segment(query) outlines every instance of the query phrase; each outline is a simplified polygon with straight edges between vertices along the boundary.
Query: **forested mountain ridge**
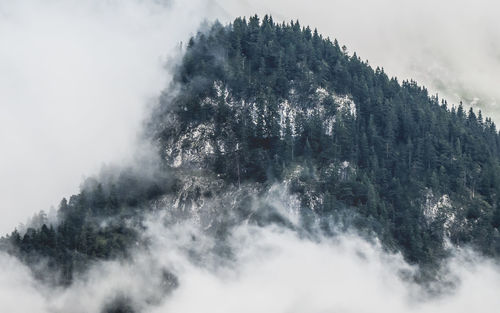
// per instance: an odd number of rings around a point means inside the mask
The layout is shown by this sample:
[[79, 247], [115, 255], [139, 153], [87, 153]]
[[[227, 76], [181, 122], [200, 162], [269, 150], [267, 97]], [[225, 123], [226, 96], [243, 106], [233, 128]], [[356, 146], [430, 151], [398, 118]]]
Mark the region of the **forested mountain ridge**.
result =
[[263, 200], [288, 191], [291, 200], [283, 200], [299, 211], [299, 223], [305, 230], [319, 227], [326, 234], [333, 234], [340, 216], [362, 232], [376, 236], [390, 249], [400, 250], [408, 261], [420, 264], [432, 264], [446, 256], [445, 239], [457, 245], [470, 245], [487, 255], [497, 257], [500, 253], [500, 137], [493, 121], [470, 109], [467, 113], [461, 105], [452, 107], [412, 81], [398, 82], [397, 78], [389, 78], [383, 69], [374, 69], [339, 44], [296, 22], [277, 24], [268, 15], [261, 19], [256, 16], [247, 19], [239, 18], [229, 25], [213, 24], [209, 30], [190, 39], [181, 63], [176, 67], [173, 84], [165, 90], [146, 127], [146, 135], [159, 149], [162, 162], [147, 176], [139, 168], [118, 170], [85, 183], [81, 193], [61, 202], [57, 224], [31, 228], [22, 234], [16, 231], [1, 240], [2, 247], [29, 264], [36, 264], [42, 257], [50, 268], [58, 270], [60, 275], [55, 282], [70, 284], [74, 272], [82, 271], [94, 260], [125, 257], [131, 244], [148, 244], [140, 235], [142, 217], [147, 212], [165, 210], [169, 221], [196, 216], [216, 238], [223, 240], [225, 231], [243, 220], [258, 223], [288, 223], [270, 203]]
[[[472, 243], [485, 253], [495, 255], [499, 252], [498, 231], [500, 213], [498, 205], [499, 171], [499, 136], [494, 123], [471, 109], [466, 113], [462, 105], [449, 107], [445, 101], [429, 95], [426, 89], [411, 81], [398, 82], [396, 78], [389, 78], [381, 68], [373, 69], [355, 54], [349, 55], [344, 48], [295, 21], [288, 25], [274, 23], [271, 17], [253, 17], [248, 20], [238, 19], [227, 28], [216, 23], [207, 34], [201, 33], [190, 41], [184, 59], [177, 72], [176, 81], [182, 92], [171, 100], [166, 92], [164, 102], [172, 105], [161, 106], [153, 121], [172, 121], [172, 127], [160, 127], [155, 134], [165, 148], [163, 157], [174, 166], [202, 158], [198, 166], [207, 167], [231, 183], [282, 181], [298, 168], [301, 174], [292, 182], [291, 189], [301, 195], [305, 205], [320, 214], [328, 214], [343, 206], [352, 207], [379, 231], [381, 236], [404, 251], [410, 261], [431, 260], [440, 254], [443, 236], [448, 236], [456, 244]], [[312, 193], [316, 195], [316, 206], [312, 208], [310, 199], [304, 199]], [[201, 147], [194, 144], [200, 137], [204, 140]]]

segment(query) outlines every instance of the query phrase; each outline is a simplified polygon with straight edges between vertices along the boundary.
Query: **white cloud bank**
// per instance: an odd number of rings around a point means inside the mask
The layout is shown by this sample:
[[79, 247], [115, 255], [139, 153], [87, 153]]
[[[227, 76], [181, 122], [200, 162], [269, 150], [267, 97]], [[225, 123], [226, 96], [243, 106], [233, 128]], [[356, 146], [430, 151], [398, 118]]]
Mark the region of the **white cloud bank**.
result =
[[[368, 243], [354, 235], [344, 235], [335, 239], [312, 240], [301, 238], [295, 233], [284, 229], [241, 226], [230, 236], [229, 243], [233, 250], [232, 258], [224, 259], [213, 253], [215, 242], [201, 234], [194, 228], [184, 224], [167, 229], [157, 224], [150, 224], [147, 232], [154, 240], [150, 252], [138, 252], [131, 262], [103, 262], [95, 266], [85, 278], [76, 281], [70, 288], [61, 290], [48, 290], [33, 280], [25, 267], [6, 255], [0, 255], [1, 274], [0, 279], [0, 311], [12, 313], [36, 312], [45, 313], [99, 313], [117, 294], [131, 297], [133, 306], [141, 312], [162, 313], [169, 312], [184, 313], [207, 312], [259, 312], [282, 313], [324, 312], [445, 313], [475, 312], [482, 313], [496, 312], [500, 304], [500, 272], [497, 266], [485, 260], [473, 259], [465, 252], [460, 252], [449, 264], [447, 278], [456, 282], [456, 288], [439, 297], [429, 297], [421, 287], [404, 279], [402, 273], [411, 273], [415, 269], [405, 263], [400, 256], [383, 252], [379, 246]], [[162, 269], [168, 269], [178, 276], [179, 287], [160, 302], [151, 300], [160, 298]]]
[[84, 1], [71, 0], [27, 1], [0, 0], [0, 214], [0, 233], [5, 234], [33, 213], [59, 203], [62, 197], [76, 193], [83, 176], [89, 176], [98, 171], [102, 164], [120, 162], [131, 157], [147, 104], [155, 100], [166, 85], [168, 76], [163, 67], [167, 58], [178, 45], [196, 31], [204, 16], [210, 12], [209, 2], [204, 0], [182, 1], [139, 0], [109, 1], [92, 0]]

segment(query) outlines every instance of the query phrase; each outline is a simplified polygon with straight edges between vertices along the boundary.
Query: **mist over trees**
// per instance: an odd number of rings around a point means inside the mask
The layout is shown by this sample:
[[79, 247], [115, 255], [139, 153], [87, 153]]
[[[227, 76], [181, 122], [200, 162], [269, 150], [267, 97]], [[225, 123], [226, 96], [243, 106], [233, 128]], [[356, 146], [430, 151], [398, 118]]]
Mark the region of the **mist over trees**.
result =
[[[70, 284], [74, 273], [82, 271], [96, 260], [127, 257], [128, 247], [138, 243], [142, 216], [152, 210], [151, 202], [182, 191], [182, 178], [188, 174], [212, 178], [234, 188], [251, 184], [262, 189], [285, 181], [291, 192], [301, 200], [301, 221], [305, 229], [319, 220], [320, 228], [327, 234], [335, 233], [330, 223], [339, 213], [352, 212], [352, 227], [380, 239], [387, 248], [401, 251], [408, 262], [425, 265], [437, 264], [446, 255], [445, 238], [457, 245], [471, 245], [486, 255], [497, 257], [500, 252], [500, 140], [495, 124], [479, 112], [448, 104], [413, 81], [400, 81], [390, 77], [380, 68], [374, 69], [354, 53], [348, 53], [347, 48], [296, 21], [277, 25], [270, 16], [248, 18], [239, 18], [227, 27], [217, 23], [189, 40], [183, 59], [176, 69], [173, 84], [165, 90], [147, 125], [148, 138], [158, 147], [163, 162], [152, 175], [143, 175], [135, 169], [119, 169], [113, 179], [89, 179], [83, 186], [81, 193], [60, 201], [57, 224], [27, 229], [25, 233], [14, 232], [0, 241], [1, 247], [32, 266], [43, 259], [48, 267], [59, 272], [60, 277], [53, 278], [55, 283]], [[193, 146], [179, 145], [183, 152], [203, 143], [209, 148], [197, 151], [190, 162], [173, 163], [172, 159], [183, 156], [182, 151], [176, 156], [169, 152], [181, 139], [201, 129], [209, 129], [203, 140], [192, 139]], [[450, 216], [440, 215], [431, 219], [425, 214], [426, 198], [448, 196], [455, 223], [449, 224]], [[199, 188], [196, 197], [212, 198], [212, 190]], [[244, 212], [245, 201], [237, 207]], [[263, 220], [254, 218], [258, 225]]]
[[[179, 129], [161, 129], [156, 135], [165, 142], [194, 125], [213, 122], [216, 128], [214, 142], [223, 141], [227, 152], [216, 151], [210, 165], [212, 170], [232, 183], [243, 180], [263, 182], [281, 181], [297, 163], [303, 167], [300, 179], [324, 198], [315, 213], [326, 215], [346, 205], [366, 217], [362, 226], [377, 231], [387, 244], [397, 246], [412, 262], [431, 262], [442, 255], [443, 223], [427, 223], [422, 208], [426, 191], [452, 197], [455, 214], [463, 216], [468, 227], [453, 229], [449, 234], [452, 242], [459, 245], [472, 244], [487, 255], [497, 255], [500, 251], [498, 228], [500, 224], [499, 189], [499, 136], [494, 122], [471, 109], [467, 113], [462, 105], [451, 106], [413, 81], [398, 82], [397, 78], [389, 78], [382, 68], [373, 69], [355, 54], [349, 55], [346, 48], [295, 21], [288, 24], [277, 24], [267, 15], [262, 20], [255, 16], [248, 19], [236, 19], [232, 25], [225, 27], [216, 23], [208, 33], [200, 33], [190, 41], [184, 59], [177, 72], [176, 81], [181, 87], [181, 94], [171, 101], [173, 105], [160, 107], [174, 112], [180, 121]], [[355, 105], [355, 114], [339, 108], [339, 104], [330, 97], [317, 97], [318, 88], [351, 97]], [[288, 118], [283, 119], [280, 109], [287, 102], [297, 103], [293, 125]], [[228, 89], [233, 104], [228, 105], [221, 90]], [[250, 106], [244, 103], [255, 103], [257, 117], [254, 122]], [[207, 97], [215, 100], [217, 105], [202, 105]], [[331, 130], [323, 121], [329, 118], [335, 119]], [[318, 105], [326, 112], [318, 112]], [[304, 191], [297, 186], [296, 192]], [[160, 113], [155, 118], [162, 120]]]

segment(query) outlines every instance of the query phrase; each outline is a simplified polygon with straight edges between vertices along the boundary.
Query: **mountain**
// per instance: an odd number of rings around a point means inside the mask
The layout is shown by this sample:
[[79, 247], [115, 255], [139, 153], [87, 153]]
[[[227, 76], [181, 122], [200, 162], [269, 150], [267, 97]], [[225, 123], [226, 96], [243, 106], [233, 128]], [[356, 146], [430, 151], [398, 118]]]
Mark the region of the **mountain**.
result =
[[[1, 248], [30, 265], [37, 277], [48, 283], [70, 285], [75, 277], [99, 260], [128, 258], [130, 249], [139, 246], [148, 249], [149, 241], [141, 233], [146, 216], [162, 212], [166, 226], [182, 220], [192, 219], [220, 244], [220, 253], [225, 254], [224, 241], [229, 230], [242, 223], [260, 225], [277, 224], [310, 236], [318, 231], [330, 237], [347, 229], [354, 229], [367, 238], [378, 239], [388, 251], [400, 251], [408, 262], [432, 269], [448, 256], [447, 245], [470, 246], [484, 255], [497, 258], [500, 253], [500, 136], [493, 121], [470, 109], [467, 113], [462, 105], [450, 105], [414, 82], [389, 78], [382, 68], [374, 69], [354, 53], [298, 22], [276, 24], [270, 16], [239, 18], [227, 27], [217, 23], [189, 40], [181, 62], [175, 67], [173, 82], [163, 92], [145, 127], [144, 136], [156, 149], [160, 162], [141, 163], [125, 168], [107, 168], [100, 176], [86, 180], [79, 194], [61, 201], [56, 222], [50, 222], [42, 212], [36, 224], [25, 230], [17, 230], [0, 241]], [[178, 285], [175, 276], [165, 269], [161, 274], [165, 282], [165, 294]]]

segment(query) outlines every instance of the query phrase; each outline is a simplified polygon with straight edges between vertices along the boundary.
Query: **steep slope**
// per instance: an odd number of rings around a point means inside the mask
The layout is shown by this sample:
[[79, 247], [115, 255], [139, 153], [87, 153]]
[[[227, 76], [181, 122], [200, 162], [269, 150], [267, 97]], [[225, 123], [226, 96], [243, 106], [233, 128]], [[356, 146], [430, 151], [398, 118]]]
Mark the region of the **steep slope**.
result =
[[[486, 255], [497, 256], [500, 252], [500, 197], [499, 136], [494, 123], [471, 110], [466, 114], [462, 106], [449, 106], [412, 81], [398, 82], [396, 78], [389, 78], [381, 68], [373, 69], [355, 54], [349, 55], [344, 47], [295, 22], [277, 25], [270, 17], [254, 18], [238, 19], [228, 26], [215, 24], [189, 41], [181, 64], [176, 68], [174, 82], [164, 92], [146, 127], [147, 138], [157, 147], [162, 161], [151, 168], [115, 169], [85, 183], [81, 193], [61, 202], [58, 223], [29, 229], [21, 234], [16, 231], [1, 241], [3, 248], [33, 266], [44, 258], [48, 267], [59, 272], [60, 276], [50, 278], [57, 283], [70, 284], [74, 273], [82, 272], [95, 260], [127, 257], [127, 250], [133, 245], [148, 245], [148, 239], [141, 236], [143, 217], [152, 212], [165, 211], [165, 224], [174, 223], [181, 219], [193, 219], [222, 243], [228, 229], [243, 222], [261, 225], [275, 223], [306, 232], [320, 231], [331, 236], [344, 227], [354, 228], [369, 237], [379, 237], [387, 249], [400, 250], [408, 261], [424, 265], [435, 264], [446, 255], [446, 241], [459, 245], [470, 244]], [[287, 218], [291, 210], [296, 218]], [[40, 272], [40, 278], [49, 279]]]
[[395, 78], [389, 79], [382, 69], [374, 70], [354, 53], [351, 57], [339, 45], [296, 23], [276, 25], [269, 16], [260, 21], [258, 17], [252, 17], [248, 22], [240, 18], [227, 28], [216, 23], [208, 33], [199, 35], [190, 41], [183, 61], [178, 69], [174, 89], [180, 90], [173, 98], [169, 92], [164, 93], [163, 102], [152, 121], [153, 137], [158, 138], [163, 157], [171, 167], [191, 166], [213, 172], [230, 184], [249, 182], [267, 183], [289, 181], [291, 191], [301, 198], [303, 207], [320, 216], [328, 216], [343, 208], [350, 208], [363, 222], [362, 227], [376, 232], [387, 244], [403, 251], [409, 260], [415, 262], [431, 262], [443, 255], [444, 239], [450, 239], [455, 245], [472, 244], [486, 254], [495, 255], [499, 253], [498, 160], [498, 134], [494, 123], [471, 110], [466, 115], [462, 105], [450, 107], [412, 81], [399, 84]]

